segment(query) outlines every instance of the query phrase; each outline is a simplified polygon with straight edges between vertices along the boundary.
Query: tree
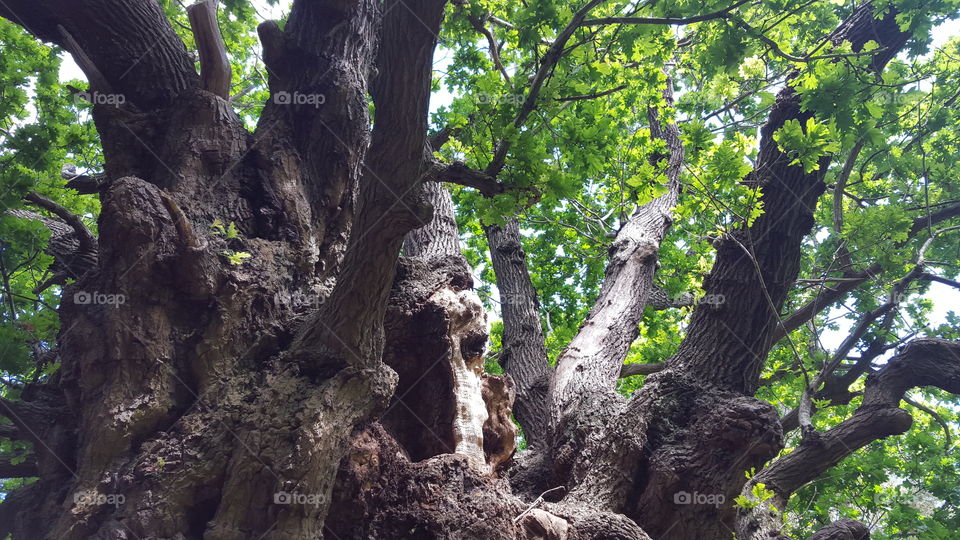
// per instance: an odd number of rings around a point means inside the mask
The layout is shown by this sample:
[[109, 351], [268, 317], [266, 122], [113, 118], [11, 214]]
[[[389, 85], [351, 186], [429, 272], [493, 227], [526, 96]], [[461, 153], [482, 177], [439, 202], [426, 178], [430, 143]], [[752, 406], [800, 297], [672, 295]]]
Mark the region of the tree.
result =
[[[957, 250], [960, 39], [927, 53], [931, 27], [957, 14], [956, 2], [608, 2], [467, 3], [438, 0], [295, 0], [284, 20], [261, 22], [247, 2], [206, 0], [189, 7], [155, 0], [6, 0], [0, 4], [4, 53], [3, 152], [3, 366], [0, 533], [18, 538], [742, 538], [862, 538], [903, 533], [945, 538], [959, 525], [956, 458], [948, 458], [960, 391], [960, 346], [956, 314], [932, 327], [930, 287], [959, 288]], [[935, 500], [926, 513], [891, 499], [903, 487]], [[60, 53], [70, 54], [88, 81], [59, 82]], [[430, 115], [430, 100], [443, 84], [450, 99]], [[438, 80], [433, 68], [438, 51], [452, 55]], [[899, 465], [923, 455], [930, 461], [896, 474]], [[832, 468], [853, 466], [853, 476], [822, 476]]]

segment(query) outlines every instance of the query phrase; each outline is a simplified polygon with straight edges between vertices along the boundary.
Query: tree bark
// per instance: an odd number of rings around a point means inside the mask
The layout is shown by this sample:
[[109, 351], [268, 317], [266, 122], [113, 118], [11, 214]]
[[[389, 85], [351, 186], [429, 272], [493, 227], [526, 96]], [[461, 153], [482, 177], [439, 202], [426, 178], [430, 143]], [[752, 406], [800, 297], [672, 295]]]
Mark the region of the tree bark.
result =
[[[255, 130], [249, 133], [226, 99], [225, 53], [209, 6], [193, 22], [202, 50], [201, 75], [157, 3], [149, 0], [6, 0], [0, 15], [71, 52], [90, 78], [93, 91], [125, 95], [122, 107], [94, 105], [94, 119], [105, 149], [105, 172], [85, 188], [98, 191], [102, 205], [96, 239], [77, 218], [43, 197], [29, 199], [57, 219], [17, 210], [15, 216], [40, 220], [54, 232], [49, 248], [64, 286], [57, 350], [63, 367], [42, 383], [25, 386], [20, 401], [0, 400], [0, 436], [33, 442], [34, 453], [21, 463], [0, 461], [0, 476], [37, 475], [38, 481], [11, 492], [0, 507], [0, 535], [21, 538], [553, 538], [706, 539], [781, 534], [765, 511], [737, 514], [730, 501], [744, 490], [744, 470], [765, 465], [783, 446], [781, 426], [773, 407], [752, 397], [768, 350], [790, 325], [813, 317], [833, 297], [828, 294], [781, 325], [778, 316], [797, 274], [801, 242], [809, 231], [828, 157], [812, 175], [790, 165], [770, 137], [786, 120], [808, 118], [790, 87], [783, 89], [764, 129], [757, 168], [745, 181], [763, 188], [764, 216], [721, 240], [706, 292], [726, 298], [727, 304], [697, 306], [678, 354], [658, 365], [622, 366], [646, 305], [664, 302], [653, 283], [657, 255], [678, 197], [683, 154], [678, 127], [650, 108], [650, 134], [666, 142], [667, 154], [653, 159], [667, 177], [667, 193], [635, 210], [616, 235], [598, 299], [577, 335], [551, 370], [516, 219], [485, 228], [504, 309], [503, 377], [482, 373], [488, 324], [460, 247], [452, 198], [438, 180], [459, 182], [492, 195], [509, 188], [497, 181], [511, 146], [500, 140], [485, 171], [435, 163], [426, 133], [432, 62], [445, 7], [444, 0], [295, 2], [285, 27], [270, 21], [259, 26], [271, 96]], [[864, 444], [909, 428], [909, 416], [897, 406], [907, 388], [925, 384], [960, 393], [957, 343], [917, 339], [868, 380], [864, 403], [851, 418], [761, 470], [753, 480], [768, 483], [781, 509], [792, 492]], [[882, 42], [873, 64], [878, 71], [905, 42], [892, 11], [875, 20], [869, 3], [855, 10], [832, 37], [861, 48], [869, 38]], [[513, 125], [522, 127], [571, 39], [600, 1], [579, 7], [542, 57]], [[628, 400], [613, 392], [619, 376], [648, 374], [644, 387]], [[840, 521], [814, 538], [855, 537], [863, 525]], [[514, 457], [513, 409], [529, 444], [528, 452]], [[683, 504], [684, 491], [719, 497], [716, 505]], [[215, 223], [236, 225], [237, 236], [221, 233]], [[931, 220], [957, 216], [948, 206]]]
[[525, 440], [532, 449], [541, 450], [547, 443], [551, 420], [547, 404], [547, 393], [551, 376], [538, 307], [539, 300], [526, 267], [526, 257], [522, 247], [519, 226], [515, 219], [509, 219], [502, 225], [486, 226], [485, 230], [499, 290], [501, 310], [504, 323], [503, 338], [503, 348], [499, 361], [505, 372], [511, 376], [516, 384], [517, 396], [514, 412], [519, 423], [523, 427]]

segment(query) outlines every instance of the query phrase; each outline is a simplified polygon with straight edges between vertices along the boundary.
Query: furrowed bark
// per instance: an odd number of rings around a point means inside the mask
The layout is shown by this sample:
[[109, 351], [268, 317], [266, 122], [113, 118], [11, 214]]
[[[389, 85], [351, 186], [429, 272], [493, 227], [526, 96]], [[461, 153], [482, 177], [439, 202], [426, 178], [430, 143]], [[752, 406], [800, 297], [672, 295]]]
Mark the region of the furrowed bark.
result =
[[425, 172], [423, 149], [426, 143], [426, 122], [433, 54], [445, 1], [425, 0], [402, 6], [388, 4], [381, 34], [381, 43], [377, 66], [379, 73], [370, 89], [377, 111], [370, 148], [358, 189], [358, 206], [352, 232], [336, 286], [307, 331], [294, 341], [293, 350], [308, 371], [320, 374], [356, 361], [371, 367], [379, 362], [383, 346], [382, 321], [403, 237], [411, 230], [426, 223], [429, 209], [414, 197], [414, 190]]
[[[99, 266], [63, 293], [60, 343], [63, 366], [51, 388], [69, 408], [37, 435], [50, 454], [37, 453], [41, 479], [3, 504], [18, 537], [83, 538], [99, 535], [303, 538], [321, 533], [336, 472], [354, 427], [386, 408], [397, 379], [381, 362], [383, 312], [403, 234], [418, 222], [408, 209], [385, 212], [397, 198], [374, 175], [361, 176], [368, 136], [366, 85], [380, 29], [394, 57], [385, 62], [385, 86], [373, 91], [379, 113], [373, 139], [382, 161], [367, 164], [393, 186], [414, 187], [421, 171], [432, 51], [443, 3], [396, 7], [382, 26], [379, 5], [360, 1], [336, 14], [296, 4], [287, 28], [267, 55], [274, 66], [297, 65], [300, 70], [271, 78], [272, 91], [327, 92], [332, 108], [271, 102], [255, 138], [251, 138], [224, 101], [194, 87], [178, 93], [179, 104], [152, 112], [96, 107], [93, 114], [106, 149], [106, 179], [101, 185], [103, 211], [100, 217]], [[290, 344], [298, 327], [332, 326], [337, 305], [362, 312], [351, 327], [320, 334], [319, 347], [337, 354], [326, 365], [309, 338]], [[336, 273], [353, 215], [350, 200], [359, 181], [359, 224], [343, 274]], [[215, 221], [238, 226], [239, 235], [228, 239], [208, 226]], [[276, 496], [287, 492], [311, 496], [308, 504], [286, 504]], [[252, 251], [242, 266], [225, 261], [222, 252]], [[421, 28], [420, 20], [434, 20], [434, 30], [401, 36], [400, 27]], [[127, 504], [109, 507], [96, 503], [102, 497], [122, 495]], [[317, 318], [303, 315], [322, 301], [328, 311]], [[87, 300], [90, 294], [118, 299], [113, 306]], [[135, 1], [107, 16], [112, 20], [141, 5]], [[76, 38], [98, 66], [97, 51]], [[126, 20], [125, 33], [145, 26]], [[332, 22], [343, 35], [326, 35]], [[154, 103], [138, 96], [135, 108]], [[38, 402], [25, 393], [23, 408]], [[138, 81], [164, 87], [142, 75]]]
[[[181, 93], [198, 86], [199, 80], [186, 49], [171, 27], [158, 4], [150, 0], [45, 0], [35, 1], [13, 0], [0, 6], [0, 16], [22, 26], [41, 40], [62, 46], [72, 53], [85, 55], [110, 86], [110, 92], [123, 95], [127, 101], [144, 110], [154, 109], [169, 105]], [[76, 50], [57, 27], [62, 26], [82, 50]], [[91, 90], [106, 92], [102, 87]]]
[[[38, 473], [39, 481], [11, 493], [0, 506], [0, 538], [12, 529], [16, 538], [267, 538], [648, 538], [728, 538], [734, 515], [730, 507], [677, 506], [678, 489], [732, 497], [741, 492], [744, 468], [759, 467], [782, 446], [774, 409], [710, 379], [659, 364], [620, 366], [645, 305], [672, 306], [652, 284], [657, 249], [669, 224], [682, 153], [675, 125], [662, 126], [653, 110], [651, 132], [667, 140], [670, 194], [640, 209], [617, 236], [600, 298], [577, 340], [565, 354], [552, 396], [535, 292], [525, 267], [517, 222], [486, 230], [504, 303], [504, 378], [481, 374], [488, 327], [459, 246], [451, 198], [437, 180], [454, 181], [492, 195], [506, 189], [494, 178], [510, 152], [508, 142], [496, 146], [490, 174], [436, 162], [425, 149], [431, 62], [444, 7], [442, 1], [297, 0], [285, 29], [269, 22], [260, 27], [272, 95], [255, 133], [250, 135], [220, 95], [229, 78], [198, 76], [163, 20], [159, 49], [143, 57], [154, 76], [183, 63], [190, 71], [157, 81], [140, 74], [127, 107], [93, 109], [106, 151], [106, 172], [82, 187], [101, 194], [100, 239], [86, 238], [82, 229], [45, 217], [72, 252], [83, 242], [94, 257], [63, 294], [58, 355], [64, 366], [43, 385], [26, 385], [19, 403], [0, 400], [0, 413], [13, 421], [0, 434], [34, 442], [35, 466], [0, 462], [1, 474]], [[68, 17], [90, 7], [111, 8], [117, 0], [6, 0], [53, 40], [61, 39], [112, 92], [117, 73], [97, 40], [120, 42], [153, 29], [156, 3], [134, 0], [98, 20], [91, 12], [80, 24]], [[590, 0], [549, 47], [515, 123], [519, 127], [531, 113], [572, 36], [598, 1]], [[516, 432], [510, 417], [514, 378], [522, 397], [517, 413], [539, 466], [521, 466], [527, 477], [506, 479]], [[619, 375], [649, 374], [644, 388], [626, 405], [611, 391]], [[84, 301], [88, 292], [122, 296], [116, 306]], [[840, 538], [858, 524], [837, 523], [816, 538]], [[377, 118], [370, 134], [367, 93], [373, 96]], [[216, 221], [240, 230], [233, 239], [210, 225]], [[101, 20], [130, 27], [120, 31], [98, 29]], [[952, 381], [957, 377], [944, 369], [928, 378]], [[122, 494], [118, 506], [96, 501]], [[249, 254], [240, 265], [226, 255]], [[5, 3], [0, 15], [14, 17]]]
[[425, 226], [412, 230], [407, 236], [404, 242], [404, 255], [410, 257], [425, 257], [451, 255], [462, 255], [452, 197], [447, 189], [442, 184], [435, 182], [423, 182], [422, 187], [422, 194], [425, 200], [433, 209], [433, 215], [431, 221]]
[[[706, 294], [723, 295], [725, 305], [697, 305], [677, 355], [668, 361], [668, 369], [650, 376], [624, 409], [607, 422], [605, 432], [589, 441], [572, 476], [578, 484], [570, 495], [577, 501], [603, 504], [636, 520], [651, 536], [665, 539], [726, 538], [736, 525], [731, 502], [741, 491], [744, 470], [761, 466], [782, 448], [782, 434], [776, 412], [770, 405], [751, 397], [778, 321], [777, 314], [797, 274], [801, 242], [813, 223], [813, 207], [824, 188], [821, 176], [830, 159], [822, 158], [819, 171], [808, 174], [793, 166], [770, 137], [790, 118], [803, 122], [810, 115], [800, 110], [798, 98], [789, 86], [782, 91], [762, 132], [761, 146], [756, 168], [746, 181], [763, 187], [764, 212], [749, 229], [738, 230], [719, 242], [716, 264], [705, 282]], [[869, 5], [857, 9], [831, 37], [835, 40], [850, 39], [857, 51], [867, 41], [881, 35], [884, 62], [906, 41], [907, 35], [899, 31], [892, 12], [876, 20]], [[697, 493], [713, 497], [717, 505], [689, 504], [685, 498]]]
[[[725, 303], [719, 306], [700, 305], [694, 310], [686, 337], [673, 361], [676, 369], [713, 386], [749, 395], [756, 390], [760, 372], [779, 325], [779, 312], [799, 270], [800, 244], [813, 225], [813, 210], [825, 187], [822, 180], [830, 161], [829, 157], [822, 158], [818, 170], [806, 174], [801, 166], [790, 165], [791, 158], [781, 152], [771, 136], [789, 120], [797, 120], [802, 124], [813, 115], [800, 109], [799, 97], [791, 86], [787, 86], [780, 93], [761, 134], [760, 149], [756, 167], [746, 180], [747, 185], [762, 187], [764, 212], [750, 228], [731, 232], [731, 238], [720, 239], [715, 265], [704, 284], [708, 294], [723, 295]], [[876, 20], [871, 4], [865, 4], [856, 10], [830, 37], [833, 42], [850, 41], [854, 51], [859, 51], [868, 41], [877, 40], [882, 52], [873, 57], [872, 66], [877, 73], [906, 42], [910, 34], [900, 31], [892, 9]]]
[[529, 446], [537, 451], [544, 450], [551, 425], [547, 399], [547, 393], [552, 371], [549, 366], [542, 328], [538, 311], [539, 301], [527, 270], [525, 254], [522, 247], [518, 224], [515, 219], [508, 219], [503, 226], [496, 225], [486, 226], [485, 230], [499, 290], [504, 327], [503, 334], [503, 348], [499, 361], [505, 372], [511, 376], [515, 382], [517, 391], [515, 414], [524, 431], [524, 436]]
[[[619, 400], [613, 390], [629, 346], [637, 336], [639, 323], [651, 292], [660, 244], [672, 222], [671, 211], [676, 203], [679, 191], [679, 176], [683, 162], [683, 150], [676, 123], [662, 125], [659, 111], [648, 109], [651, 135], [666, 142], [668, 154], [664, 165], [667, 182], [667, 193], [638, 208], [618, 233], [610, 249], [610, 256], [604, 281], [594, 306], [575, 337], [561, 354], [548, 393], [549, 411], [554, 424], [553, 455], [559, 475], [562, 479], [579, 456], [587, 433], [599, 430], [608, 419], [610, 406]], [[668, 103], [672, 102], [672, 89], [669, 82], [664, 94]]]

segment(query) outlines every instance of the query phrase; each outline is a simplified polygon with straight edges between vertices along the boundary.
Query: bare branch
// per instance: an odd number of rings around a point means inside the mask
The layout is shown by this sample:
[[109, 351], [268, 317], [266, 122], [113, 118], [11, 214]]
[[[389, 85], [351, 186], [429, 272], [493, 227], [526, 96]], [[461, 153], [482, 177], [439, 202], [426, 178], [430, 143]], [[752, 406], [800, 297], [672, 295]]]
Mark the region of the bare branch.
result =
[[510, 77], [502, 63], [499, 52], [499, 48], [497, 44], [496, 39], [492, 32], [484, 24], [484, 20], [477, 17], [470, 17], [469, 19], [474, 28], [487, 38], [489, 53], [494, 64], [506, 82], [510, 84]]
[[95, 251], [97, 243], [96, 238], [83, 223], [81, 219], [62, 206], [55, 202], [34, 192], [30, 192], [24, 198], [28, 201], [54, 214], [72, 227], [80, 243], [79, 246], [80, 251], [85, 252]]
[[621, 368], [619, 378], [624, 378], [639, 375], [648, 375], [659, 372], [666, 368], [666, 364], [661, 362], [655, 363], [638, 363], [624, 364]]
[[937, 282], [959, 289], [960, 289], [960, 282], [953, 280], [931, 273], [925, 272], [918, 276], [918, 280], [923, 280]]
[[198, 49], [201, 71], [200, 75], [202, 88], [224, 99], [228, 99], [231, 82], [231, 66], [226, 53], [226, 48], [217, 21], [217, 8], [218, 0], [203, 0], [188, 7], [187, 11], [193, 33]]
[[449, 163], [434, 161], [424, 179], [449, 182], [476, 189], [485, 196], [489, 197], [506, 192], [508, 188], [496, 179], [483, 172], [471, 168], [461, 161], [456, 161]]

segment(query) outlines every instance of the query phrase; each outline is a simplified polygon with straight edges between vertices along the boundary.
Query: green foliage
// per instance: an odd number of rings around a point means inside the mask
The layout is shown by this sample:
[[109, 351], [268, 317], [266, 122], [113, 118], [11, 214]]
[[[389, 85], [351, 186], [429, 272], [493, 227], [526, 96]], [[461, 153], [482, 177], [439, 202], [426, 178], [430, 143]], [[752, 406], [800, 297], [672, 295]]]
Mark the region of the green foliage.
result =
[[245, 260], [251, 257], [251, 253], [241, 251], [239, 252], [228, 249], [221, 252], [221, 253], [227, 260], [230, 265], [239, 265], [243, 264]]
[[751, 487], [750, 496], [740, 495], [734, 498], [734, 504], [738, 507], [747, 510], [754, 508], [773, 498], [776, 494], [771, 490], [767, 489], [764, 483], [758, 482]]
[[805, 126], [801, 127], [800, 122], [794, 119], [787, 120], [781, 128], [774, 133], [773, 137], [782, 151], [793, 157], [790, 165], [801, 165], [806, 173], [820, 169], [819, 161], [826, 154], [835, 152], [840, 149], [840, 145], [836, 138], [836, 129], [832, 125], [820, 123], [811, 117], [807, 119]]
[[230, 222], [228, 226], [224, 227], [222, 220], [216, 219], [210, 225], [211, 232], [216, 235], [221, 236], [228, 240], [237, 239], [239, 238], [239, 232], [234, 222]]

